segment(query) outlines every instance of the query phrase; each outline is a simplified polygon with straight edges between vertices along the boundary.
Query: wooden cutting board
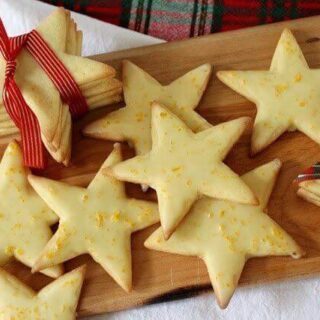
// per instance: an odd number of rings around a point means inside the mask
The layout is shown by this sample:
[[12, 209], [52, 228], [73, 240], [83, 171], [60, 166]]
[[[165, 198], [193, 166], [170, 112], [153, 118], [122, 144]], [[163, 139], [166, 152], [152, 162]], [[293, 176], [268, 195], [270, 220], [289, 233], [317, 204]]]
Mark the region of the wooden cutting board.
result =
[[[306, 256], [299, 260], [277, 257], [253, 259], [248, 262], [240, 280], [241, 284], [253, 284], [285, 278], [311, 275], [320, 271], [320, 208], [303, 201], [296, 196], [292, 181], [303, 169], [320, 160], [320, 147], [300, 133], [286, 133], [270, 147], [254, 158], [248, 158], [250, 135], [249, 128], [229, 155], [225, 162], [238, 173], [242, 174], [277, 157], [283, 161], [283, 167], [269, 204], [269, 215], [281, 225], [306, 251]], [[144, 69], [164, 84], [168, 83], [191, 69], [207, 62], [214, 65], [215, 70], [232, 69], [267, 69], [283, 28], [288, 27], [293, 31], [311, 68], [320, 68], [320, 16], [305, 19], [207, 36], [194, 39], [113, 53], [100, 55], [96, 59], [110, 64], [120, 70], [122, 59], [129, 59]], [[199, 259], [151, 251], [144, 248], [142, 244], [155, 227], [134, 234], [132, 241], [133, 267], [133, 291], [129, 294], [125, 293], [104, 271], [87, 256], [81, 257], [66, 264], [68, 270], [84, 263], [88, 264], [86, 280], [79, 308], [80, 316], [91, 315], [134, 307], [140, 305], [164, 301], [192, 295], [211, 288], [205, 266]], [[62, 179], [77, 185], [87, 185], [111, 150], [112, 143], [81, 137], [80, 130], [85, 124], [123, 105], [121, 104], [93, 112], [76, 124], [74, 130], [73, 164], [67, 169], [52, 162], [43, 174], [49, 178]], [[198, 110], [207, 119], [213, 124], [247, 115], [253, 117], [256, 111], [255, 106], [219, 82], [214, 73]], [[31, 275], [28, 269], [15, 262], [7, 268], [35, 289], [39, 289], [51, 280], [41, 275]], [[154, 192], [143, 195], [138, 186], [128, 185], [128, 195], [155, 200]], [[0, 153], [2, 154], [6, 144], [12, 137], [7, 137], [0, 140]], [[132, 151], [125, 147], [125, 156], [132, 156]], [[233, 308], [232, 301], [229, 308]]]

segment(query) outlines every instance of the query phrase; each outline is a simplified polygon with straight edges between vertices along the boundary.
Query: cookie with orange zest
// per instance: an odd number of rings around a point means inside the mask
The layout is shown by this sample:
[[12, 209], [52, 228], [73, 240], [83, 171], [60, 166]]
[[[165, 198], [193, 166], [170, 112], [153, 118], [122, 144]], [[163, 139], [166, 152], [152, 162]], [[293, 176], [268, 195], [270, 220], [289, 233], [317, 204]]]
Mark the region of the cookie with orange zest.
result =
[[85, 274], [85, 267], [81, 267], [64, 275], [45, 287], [37, 293], [10, 274], [5, 271], [0, 269], [0, 320], [74, 320], [76, 317], [76, 310]]
[[[29, 267], [32, 268], [38, 257], [52, 236], [51, 226], [57, 222], [58, 218], [55, 214], [33, 189], [29, 183], [27, 177], [30, 172], [23, 164], [22, 152], [18, 144], [14, 141], [9, 144], [6, 150], [1, 161], [0, 168], [0, 192], [1, 196], [0, 201], [0, 267], [15, 259]], [[62, 269], [59, 265], [42, 271], [45, 274], [51, 277], [57, 277], [61, 275]]]
[[179, 117], [195, 132], [209, 128], [210, 124], [194, 110], [198, 105], [207, 85], [211, 72], [211, 65], [205, 64], [188, 72], [168, 85], [164, 86], [139, 67], [128, 61], [123, 61], [123, 82], [124, 98], [126, 106], [107, 115], [103, 118], [96, 121], [88, 125], [83, 132], [87, 136], [115, 141], [127, 141], [134, 146], [137, 155], [146, 154], [151, 148], [151, 104], [156, 101], [165, 105], [168, 109]]
[[320, 92], [318, 86], [320, 79], [320, 69], [310, 69], [296, 40], [290, 30], [285, 29], [282, 34], [274, 54], [271, 64], [270, 70], [264, 71], [220, 71], [216, 74], [220, 80], [237, 92], [256, 104], [257, 108], [257, 113], [254, 125], [251, 146], [251, 150], [253, 154], [258, 153], [272, 143], [286, 131], [292, 131], [299, 130], [320, 145]]
[[161, 223], [166, 239], [171, 235], [190, 209], [193, 203], [203, 195], [245, 203], [256, 204], [257, 201], [253, 193], [249, 188], [223, 161], [229, 151], [242, 134], [251, 118], [245, 117], [219, 124], [196, 134], [181, 120], [175, 115], [155, 102], [152, 107], [152, 148], [149, 153], [135, 157], [106, 169], [107, 173], [121, 180], [148, 185], [156, 190], [158, 198]]
[[225, 308], [228, 304], [237, 286], [242, 271], [247, 260], [254, 257], [273, 256], [284, 256], [288, 255], [298, 259], [304, 254], [302, 250], [288, 234], [264, 212], [282, 162], [276, 159], [249, 172], [242, 177], [243, 181], [256, 192], [260, 202], [259, 206], [244, 205], [228, 201], [218, 200], [210, 198], [204, 198], [195, 203], [190, 212], [168, 241], [165, 241], [161, 227], [155, 231], [145, 242], [146, 247], [155, 250], [190, 256], [198, 256], [203, 260], [207, 267], [210, 279], [220, 307]]
[[53, 266], [83, 254], [87, 253], [108, 272], [111, 276], [124, 290], [129, 291], [132, 285], [131, 248], [130, 239], [133, 232], [143, 229], [159, 221], [158, 205], [154, 203], [135, 199], [127, 198], [123, 183], [104, 174], [104, 170], [109, 166], [117, 164], [121, 161], [120, 145], [115, 145], [114, 151], [109, 156], [94, 179], [87, 188], [82, 188], [36, 176], [30, 175], [28, 180], [38, 193], [60, 217], [58, 230], [43, 250], [34, 266], [33, 270], [38, 271], [48, 267]]

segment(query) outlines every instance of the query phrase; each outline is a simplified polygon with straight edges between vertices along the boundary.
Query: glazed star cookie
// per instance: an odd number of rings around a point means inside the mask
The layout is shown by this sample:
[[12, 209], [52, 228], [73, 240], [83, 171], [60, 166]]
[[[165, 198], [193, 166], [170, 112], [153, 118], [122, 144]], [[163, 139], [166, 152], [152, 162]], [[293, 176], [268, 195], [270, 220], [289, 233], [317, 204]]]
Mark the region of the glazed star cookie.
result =
[[132, 284], [131, 251], [130, 239], [131, 233], [145, 228], [159, 221], [158, 206], [154, 203], [133, 199], [128, 199], [125, 193], [124, 184], [104, 174], [104, 169], [121, 161], [120, 145], [115, 145], [114, 151], [110, 155], [92, 182], [86, 189], [47, 179], [30, 175], [28, 180], [39, 194], [60, 217], [59, 227], [56, 233], [44, 249], [32, 270], [37, 271], [60, 263], [85, 253], [89, 253], [97, 263], [101, 265], [124, 290], [130, 291]]
[[155, 102], [152, 107], [152, 150], [147, 154], [133, 158], [106, 169], [107, 173], [121, 180], [148, 185], [156, 190], [158, 198], [161, 223], [164, 232], [165, 238], [169, 238], [183, 218], [188, 212], [194, 202], [202, 195], [252, 204], [257, 204], [255, 196], [239, 176], [229, 169], [222, 161], [243, 132], [251, 118], [244, 117], [215, 126], [196, 134], [191, 131], [184, 122], [175, 115]]
[[256, 192], [260, 202], [260, 206], [252, 206], [208, 198], [204, 198], [196, 202], [191, 211], [169, 240], [165, 241], [161, 228], [157, 229], [145, 242], [145, 246], [150, 249], [183, 255], [200, 257], [206, 264], [211, 282], [221, 308], [226, 308], [237, 286], [241, 273], [248, 258], [279, 255], [289, 255], [295, 258], [300, 258], [303, 252], [291, 237], [263, 211], [266, 206], [276, 180], [281, 164], [279, 160], [274, 160], [249, 172], [242, 177], [243, 181]]
[[151, 148], [151, 106], [152, 102], [156, 101], [163, 104], [170, 110], [178, 116], [195, 132], [209, 128], [210, 124], [198, 114], [194, 110], [197, 106], [203, 94], [208, 82], [211, 72], [211, 65], [205, 64], [189, 72], [166, 86], [162, 86], [159, 82], [137, 66], [128, 61], [123, 61], [123, 82], [124, 98], [126, 106], [109, 114], [103, 118], [92, 123], [85, 128], [83, 133], [87, 136], [115, 141], [127, 141], [134, 146], [136, 153], [139, 155], [147, 153]]
[[[115, 69], [103, 63], [79, 56], [82, 39], [81, 34], [76, 28], [74, 21], [70, 17], [70, 13], [60, 7], [44, 20], [36, 29], [68, 70], [78, 85], [90, 109], [121, 100], [122, 84], [115, 78]], [[25, 48], [17, 57], [17, 68], [15, 74], [15, 79], [26, 102], [37, 118], [40, 126], [42, 140], [47, 150], [56, 161], [68, 165], [71, 155], [71, 117], [68, 105], [63, 102], [57, 89], [45, 72]], [[0, 135], [8, 135], [18, 131], [2, 104], [0, 108]], [[0, 54], [0, 99], [2, 103], [2, 91], [4, 86], [6, 62]]]
[[[0, 266], [4, 266], [14, 258], [29, 267], [32, 267], [41, 252], [53, 234], [50, 227], [58, 221], [58, 217], [54, 213], [38, 195], [32, 188], [28, 182], [27, 177], [30, 171], [23, 166], [23, 162], [22, 153], [19, 146], [16, 142], [11, 142], [4, 153], [0, 166]], [[42, 271], [45, 274], [51, 277], [57, 277], [61, 275], [62, 269], [59, 265]]]
[[318, 87], [320, 79], [320, 69], [310, 69], [296, 40], [291, 32], [286, 28], [282, 34], [273, 57], [270, 69], [269, 71], [220, 71], [216, 74], [220, 80], [237, 92], [256, 104], [257, 108], [257, 114], [254, 125], [251, 148], [252, 153], [255, 154], [265, 148], [277, 139], [280, 135], [286, 131], [290, 131], [299, 130], [318, 143], [320, 143], [320, 110], [319, 106], [320, 102], [320, 93]]
[[85, 267], [81, 267], [64, 275], [47, 286], [37, 293], [10, 274], [5, 271], [0, 269], [0, 320], [74, 320], [76, 317], [76, 310], [85, 274]]

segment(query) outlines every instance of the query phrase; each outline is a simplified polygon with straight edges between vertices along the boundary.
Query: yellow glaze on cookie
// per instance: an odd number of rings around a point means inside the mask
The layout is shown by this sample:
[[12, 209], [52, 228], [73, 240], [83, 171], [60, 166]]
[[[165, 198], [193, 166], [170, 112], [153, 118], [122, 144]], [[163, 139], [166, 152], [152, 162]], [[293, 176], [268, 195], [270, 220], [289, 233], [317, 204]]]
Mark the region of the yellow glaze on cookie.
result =
[[64, 275], [47, 286], [37, 293], [25, 285], [16, 278], [3, 270], [0, 270], [0, 320], [74, 320], [76, 317], [76, 310], [79, 297], [84, 278], [85, 271], [85, 267], [81, 267]]
[[152, 108], [152, 137], [153, 145], [150, 153], [127, 160], [106, 170], [112, 175], [122, 180], [149, 185], [157, 191], [161, 221], [166, 238], [169, 237], [189, 210], [194, 201], [203, 195], [246, 203], [255, 204], [256, 200], [252, 192], [241, 179], [222, 162], [226, 155], [245, 129], [250, 119], [246, 117], [227, 122], [221, 124], [196, 134], [191, 131], [178, 117], [158, 104], [154, 104]]
[[273, 57], [270, 69], [269, 71], [219, 71], [217, 74], [218, 78], [227, 85], [256, 104], [257, 108], [257, 114], [254, 125], [251, 149], [253, 154], [262, 150], [273, 142], [283, 133], [287, 131], [299, 130], [315, 141], [320, 144], [320, 92], [318, 87], [320, 82], [320, 69], [310, 69], [296, 40], [291, 32], [286, 28], [282, 34]]
[[210, 126], [207, 121], [194, 111], [198, 104], [207, 85], [211, 71], [211, 65], [205, 64], [192, 70], [166, 86], [162, 86], [159, 82], [137, 66], [128, 61], [124, 61], [123, 66], [123, 87], [126, 106], [109, 114], [103, 118], [92, 123], [84, 129], [84, 134], [89, 136], [116, 141], [128, 141], [134, 146], [136, 153], [140, 155], [150, 151], [152, 143], [151, 140], [151, 104], [155, 101], [163, 104], [170, 110], [177, 115], [195, 132], [208, 128]]
[[281, 164], [279, 160], [275, 160], [247, 173], [242, 178], [256, 193], [260, 201], [260, 206], [254, 206], [239, 204], [233, 202], [204, 198], [196, 202], [185, 219], [169, 239], [165, 240], [161, 228], [155, 231], [145, 242], [146, 247], [155, 250], [192, 256], [197, 256], [203, 259], [207, 267], [209, 275], [219, 303], [222, 308], [226, 307], [235, 290], [245, 263], [249, 258], [273, 255], [290, 255], [295, 258], [299, 258], [303, 252], [289, 235], [263, 211], [271, 193]]
[[[23, 164], [22, 153], [18, 144], [14, 140], [8, 146], [2, 159], [0, 166], [0, 266], [4, 265], [14, 258], [21, 262], [27, 266], [32, 267], [41, 252], [53, 234], [50, 227], [58, 221], [58, 217], [54, 213], [32, 188], [27, 179], [29, 171]], [[61, 267], [55, 267], [42, 271], [47, 275], [53, 277], [58, 277], [62, 271]]]
[[131, 289], [132, 283], [131, 252], [130, 241], [131, 233], [147, 227], [159, 221], [159, 215], [157, 205], [151, 202], [127, 198], [123, 183], [104, 174], [104, 169], [121, 161], [120, 145], [115, 145], [115, 149], [110, 155], [88, 188], [82, 188], [43, 178], [30, 175], [28, 180], [39, 194], [60, 217], [58, 230], [42, 252], [33, 270], [38, 270], [55, 265], [79, 255], [87, 253], [108, 272], [121, 287], [128, 291]]

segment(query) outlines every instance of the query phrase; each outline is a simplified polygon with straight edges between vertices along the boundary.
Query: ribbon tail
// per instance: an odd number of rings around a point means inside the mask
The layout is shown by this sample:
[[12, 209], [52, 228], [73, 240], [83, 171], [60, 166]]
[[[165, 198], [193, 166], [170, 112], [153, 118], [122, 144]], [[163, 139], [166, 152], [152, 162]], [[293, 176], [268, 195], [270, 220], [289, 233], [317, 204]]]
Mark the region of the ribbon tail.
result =
[[33, 168], [42, 169], [46, 166], [46, 157], [41, 138], [41, 132], [38, 120], [35, 115], [26, 103], [18, 87], [14, 81], [10, 81], [6, 83], [3, 93], [3, 98], [5, 107], [8, 113], [16, 125], [20, 130], [24, 161], [25, 166]]
[[[21, 126], [20, 129], [23, 152], [24, 156], [24, 160], [25, 166], [37, 169], [41, 169], [45, 168], [46, 164], [46, 160], [45, 153], [41, 138], [41, 133], [39, 124], [37, 119], [33, 113], [27, 112], [22, 112], [23, 115], [25, 113], [26, 116], [22, 116]], [[28, 108], [27, 106], [24, 107]]]
[[10, 56], [10, 41], [5, 29], [5, 28], [1, 19], [0, 20], [0, 51], [3, 57], [7, 60], [9, 60]]

